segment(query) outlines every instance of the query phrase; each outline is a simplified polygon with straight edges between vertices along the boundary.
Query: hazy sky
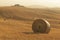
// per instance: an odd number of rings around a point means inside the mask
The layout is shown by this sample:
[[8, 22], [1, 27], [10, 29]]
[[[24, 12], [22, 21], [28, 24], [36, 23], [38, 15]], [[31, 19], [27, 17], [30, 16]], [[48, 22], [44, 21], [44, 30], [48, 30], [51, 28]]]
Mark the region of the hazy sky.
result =
[[0, 6], [4, 6], [8, 5], [19, 4], [26, 6], [33, 5], [39, 5], [51, 7], [60, 7], [60, 0], [0, 0]]

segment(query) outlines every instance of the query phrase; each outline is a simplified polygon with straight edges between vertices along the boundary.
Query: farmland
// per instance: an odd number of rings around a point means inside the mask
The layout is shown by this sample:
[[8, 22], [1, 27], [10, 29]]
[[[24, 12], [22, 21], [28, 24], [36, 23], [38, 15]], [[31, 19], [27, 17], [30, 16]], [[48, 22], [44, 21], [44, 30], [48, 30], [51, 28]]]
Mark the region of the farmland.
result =
[[[60, 10], [58, 9], [50, 9], [52, 8], [46, 9], [48, 8], [42, 9], [37, 9], [22, 7], [0, 7], [0, 40], [60, 40]], [[47, 20], [50, 24], [51, 26], [51, 30], [49, 34], [44, 34], [38, 33], [40, 34], [36, 33], [38, 34], [34, 33], [33, 34], [32, 28], [32, 24], [34, 20], [39, 19], [39, 18], [43, 18]]]

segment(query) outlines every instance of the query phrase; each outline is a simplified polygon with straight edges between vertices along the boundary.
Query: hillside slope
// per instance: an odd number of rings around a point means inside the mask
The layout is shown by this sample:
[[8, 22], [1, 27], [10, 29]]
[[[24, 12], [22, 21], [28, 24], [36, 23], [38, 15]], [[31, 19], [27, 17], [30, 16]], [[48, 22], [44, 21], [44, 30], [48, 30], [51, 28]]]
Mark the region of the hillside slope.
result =
[[56, 27], [57, 25], [57, 28], [60, 28], [59, 25], [60, 27], [60, 20], [59, 22], [60, 18], [60, 12], [54, 11], [56, 10], [48, 9], [34, 9], [22, 7], [0, 7], [0, 18], [9, 19], [22, 20], [28, 20], [26, 21], [30, 20], [34, 20], [38, 18], [43, 18], [49, 21], [51, 25], [51, 26]]
[[59, 16], [60, 14], [57, 14], [59, 13], [53, 10], [47, 9], [33, 9], [21, 7], [0, 7], [0, 16], [3, 17], [10, 18], [14, 17], [17, 18], [15, 17], [26, 18], [30, 19], [37, 18], [48, 18], [51, 19], [49, 18], [54, 19], [60, 19]]
[[[22, 7], [0, 7], [0, 40], [60, 40], [60, 12], [56, 11], [58, 10], [50, 9], [33, 9]], [[32, 30], [32, 25], [33, 21], [37, 19], [38, 18], [43, 18], [47, 20], [49, 20], [47, 21], [51, 24], [50, 28], [51, 26], [51, 29], [49, 33], [50, 34], [48, 34], [34, 33]]]

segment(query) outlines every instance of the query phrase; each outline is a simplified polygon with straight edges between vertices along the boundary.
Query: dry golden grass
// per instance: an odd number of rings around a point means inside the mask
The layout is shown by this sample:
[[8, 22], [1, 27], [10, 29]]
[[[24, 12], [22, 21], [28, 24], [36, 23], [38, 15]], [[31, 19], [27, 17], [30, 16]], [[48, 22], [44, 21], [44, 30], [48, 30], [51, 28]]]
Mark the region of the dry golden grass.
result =
[[31, 25], [33, 25], [31, 23], [33, 22], [29, 21], [31, 22], [26, 21], [22, 21], [14, 20], [5, 20], [7, 21], [0, 22], [0, 40], [60, 40], [60, 31], [59, 33], [60, 29], [56, 28], [51, 28], [51, 30], [49, 34], [37, 34], [33, 33]]
[[[60, 40], [60, 17], [59, 19], [60, 15], [60, 14], [56, 14], [59, 12], [56, 13], [53, 9], [53, 11], [45, 9], [32, 9], [20, 7], [1, 7], [0, 10], [0, 40]], [[38, 33], [40, 34], [33, 33], [32, 29], [32, 25], [33, 21], [31, 21], [38, 18], [44, 18], [50, 22], [51, 26], [51, 30], [49, 34], [44, 34]], [[28, 21], [28, 19], [29, 19], [29, 20]]]

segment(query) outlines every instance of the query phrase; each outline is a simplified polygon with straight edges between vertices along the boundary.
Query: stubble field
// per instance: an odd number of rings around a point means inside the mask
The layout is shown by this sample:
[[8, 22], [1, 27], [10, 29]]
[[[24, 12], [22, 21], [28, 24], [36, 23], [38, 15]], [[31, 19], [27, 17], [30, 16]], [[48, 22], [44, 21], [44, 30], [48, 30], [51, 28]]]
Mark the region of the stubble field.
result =
[[[0, 9], [0, 40], [60, 40], [60, 17], [59, 19], [60, 15], [59, 12], [55, 10], [53, 10], [53, 12], [48, 10], [48, 11], [44, 9], [28, 9], [20, 7], [20, 10], [18, 6], [18, 8], [14, 7], [5, 7], [7, 8], [3, 7], [1, 8]], [[51, 30], [49, 34], [33, 33], [32, 28], [32, 24], [35, 19], [37, 19], [38, 18], [45, 18], [51, 25]], [[13, 9], [12, 10], [12, 8], [13, 8]], [[23, 11], [22, 12], [22, 10], [23, 10]], [[40, 11], [39, 12], [39, 10], [40, 10]], [[28, 13], [29, 13], [29, 14], [28, 15]], [[51, 14], [50, 15], [50, 13], [51, 13]], [[58, 13], [58, 14], [57, 15], [57, 13]], [[38, 15], [39, 15], [39, 16], [38, 17]]]

